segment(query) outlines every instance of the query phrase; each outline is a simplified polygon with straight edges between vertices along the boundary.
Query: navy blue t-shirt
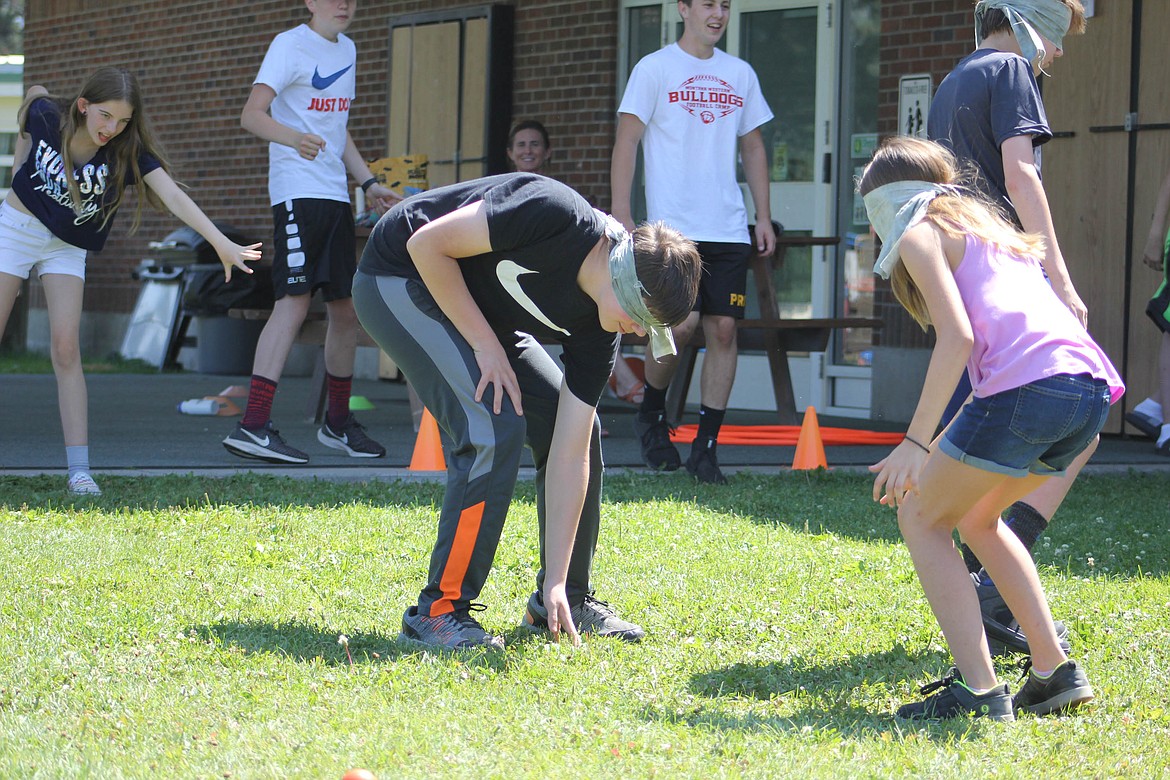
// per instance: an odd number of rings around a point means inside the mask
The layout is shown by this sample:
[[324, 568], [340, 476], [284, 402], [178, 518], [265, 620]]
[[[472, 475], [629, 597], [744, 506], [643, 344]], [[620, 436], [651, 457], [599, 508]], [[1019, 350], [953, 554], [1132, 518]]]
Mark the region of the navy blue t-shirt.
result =
[[568, 186], [540, 175], [515, 173], [488, 177], [430, 190], [408, 198], [387, 212], [373, 228], [358, 269], [369, 274], [421, 279], [405, 244], [414, 232], [431, 221], [472, 203], [484, 201], [492, 252], [459, 260], [460, 268], [471, 295], [502, 342], [520, 332], [562, 345], [566, 380], [570, 391], [586, 404], [597, 405], [612, 367], [617, 334], [602, 329], [596, 304], [578, 285], [577, 276], [585, 259], [604, 234], [604, 225], [587, 201]]
[[[113, 223], [113, 217], [102, 226], [101, 205], [112, 198], [113, 193], [109, 185], [110, 172], [105, 148], [99, 149], [94, 157], [74, 170], [73, 175], [78, 184], [82, 198], [81, 211], [75, 212], [65, 176], [60, 129], [60, 111], [53, 99], [41, 98], [32, 102], [28, 109], [24, 130], [31, 136], [31, 147], [28, 158], [13, 177], [12, 189], [26, 208], [54, 235], [67, 243], [87, 250], [96, 251], [103, 247]], [[144, 152], [138, 156], [139, 171], [144, 175], [161, 167], [159, 160]], [[126, 171], [126, 185], [134, 184], [132, 172]]]
[[928, 123], [928, 136], [954, 153], [961, 163], [972, 161], [978, 169], [978, 186], [991, 199], [1003, 207], [1012, 220], [1018, 219], [1005, 185], [1001, 147], [1004, 142], [1016, 136], [1031, 135], [1036, 157], [1036, 168], [1040, 169], [1040, 146], [1052, 138], [1038, 85], [1028, 62], [1018, 55], [991, 49], [979, 49], [966, 57], [944, 78], [931, 102]]

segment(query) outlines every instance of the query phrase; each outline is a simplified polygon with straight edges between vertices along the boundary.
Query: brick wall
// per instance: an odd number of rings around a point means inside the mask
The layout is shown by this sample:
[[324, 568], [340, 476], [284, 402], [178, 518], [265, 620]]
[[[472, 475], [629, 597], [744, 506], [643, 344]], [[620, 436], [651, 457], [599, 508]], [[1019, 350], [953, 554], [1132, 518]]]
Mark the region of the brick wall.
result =
[[[972, 51], [974, 46], [972, 20], [973, 0], [882, 0], [878, 118], [879, 132], [885, 135], [897, 132], [899, 124], [898, 109], [899, 79], [905, 75], [930, 73], [934, 89], [960, 59]], [[933, 342], [894, 299], [888, 282], [876, 278], [875, 301], [875, 316], [882, 318], [885, 324], [875, 337], [882, 345], [902, 347], [927, 346]]]
[[[96, 3], [73, 0], [43, 0], [28, 6], [25, 31], [25, 85], [42, 84], [56, 94], [73, 94], [90, 71], [99, 64], [123, 64], [138, 73], [151, 119], [179, 180], [189, 186], [189, 194], [213, 220], [224, 220], [268, 243], [271, 231], [266, 189], [267, 145], [239, 128], [239, 115], [271, 37], [307, 19], [306, 7], [296, 0], [250, 0], [244, 4], [197, 0]], [[550, 172], [602, 207], [608, 206], [608, 169], [614, 129], [617, 8], [615, 0], [599, 3], [522, 0], [516, 4], [514, 117], [544, 120], [552, 137], [555, 152]], [[360, 151], [370, 160], [384, 153], [388, 19], [393, 15], [467, 6], [447, 0], [400, 2], [363, 0], [349, 32], [359, 50], [358, 97], [351, 112], [350, 130]], [[170, 215], [147, 210], [138, 234], [129, 235], [130, 211], [137, 201], [130, 195], [103, 252], [89, 258], [85, 310], [97, 312], [130, 312], [139, 287], [128, 275], [146, 252], [147, 241], [160, 239], [182, 223]], [[34, 283], [30, 304], [43, 309], [43, 297]]]

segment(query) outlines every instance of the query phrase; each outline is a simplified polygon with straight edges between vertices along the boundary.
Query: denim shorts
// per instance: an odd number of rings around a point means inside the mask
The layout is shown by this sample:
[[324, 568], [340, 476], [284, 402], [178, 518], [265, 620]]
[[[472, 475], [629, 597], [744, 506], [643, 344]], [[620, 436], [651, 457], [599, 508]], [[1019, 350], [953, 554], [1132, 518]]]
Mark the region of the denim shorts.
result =
[[86, 250], [67, 243], [58, 238], [35, 217], [21, 212], [7, 204], [0, 202], [0, 271], [27, 280], [33, 267], [37, 268], [38, 275], [51, 274], [67, 274], [85, 279]]
[[1062, 375], [1044, 378], [1020, 387], [985, 397], [975, 397], [961, 409], [940, 440], [939, 447], [947, 455], [982, 470], [1018, 477], [1034, 474], [1049, 476], [1062, 476], [1069, 465], [1093, 440], [1105, 424], [1110, 405], [1110, 390], [1106, 382], [1086, 374]]

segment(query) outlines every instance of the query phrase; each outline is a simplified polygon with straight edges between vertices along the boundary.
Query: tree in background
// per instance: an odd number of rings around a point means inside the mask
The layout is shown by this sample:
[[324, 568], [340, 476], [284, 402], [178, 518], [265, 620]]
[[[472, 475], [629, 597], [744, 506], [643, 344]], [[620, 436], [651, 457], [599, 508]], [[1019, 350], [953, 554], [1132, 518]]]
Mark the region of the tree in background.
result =
[[22, 43], [24, 20], [23, 16], [24, 4], [23, 0], [0, 0], [0, 55], [22, 53]]

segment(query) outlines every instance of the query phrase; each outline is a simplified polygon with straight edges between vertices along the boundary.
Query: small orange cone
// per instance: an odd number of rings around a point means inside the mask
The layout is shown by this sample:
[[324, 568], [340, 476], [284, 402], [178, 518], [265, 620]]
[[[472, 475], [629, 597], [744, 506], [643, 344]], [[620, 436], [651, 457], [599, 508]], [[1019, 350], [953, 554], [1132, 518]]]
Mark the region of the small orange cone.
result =
[[242, 385], [229, 385], [217, 395], [220, 397], [229, 398], [246, 398], [249, 393], [247, 388]]
[[804, 470], [827, 469], [827, 462], [815, 407], [809, 406], [806, 411], [797, 444], [792, 466], [792, 470]]
[[446, 470], [445, 460], [443, 455], [441, 439], [437, 423], [429, 410], [424, 408], [418, 434], [409, 469], [413, 471], [442, 471]]

